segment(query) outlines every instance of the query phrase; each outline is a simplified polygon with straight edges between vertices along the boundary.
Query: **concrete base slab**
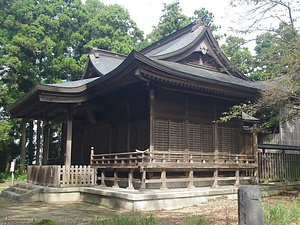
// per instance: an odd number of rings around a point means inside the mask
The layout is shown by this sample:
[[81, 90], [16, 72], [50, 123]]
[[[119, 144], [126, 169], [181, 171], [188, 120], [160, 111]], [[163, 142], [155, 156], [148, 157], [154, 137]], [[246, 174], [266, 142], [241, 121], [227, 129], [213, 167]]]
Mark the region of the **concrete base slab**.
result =
[[211, 188], [178, 189], [156, 190], [130, 190], [118, 188], [87, 187], [61, 188], [55, 188], [45, 187], [40, 189], [40, 191], [36, 199], [47, 203], [68, 202], [73, 202], [82, 201], [90, 203], [102, 205], [111, 208], [117, 209], [121, 208], [133, 211], [169, 210], [192, 206], [208, 201], [224, 199], [237, 199], [237, 188], [233, 187]]
[[[119, 188], [105, 187], [95, 186], [97, 187], [82, 187], [56, 188], [39, 186], [39, 192], [31, 200], [42, 201], [48, 203], [71, 202], [77, 202], [81, 201], [105, 206], [110, 208], [119, 209], [121, 208], [132, 211], [169, 210], [193, 206], [209, 201], [213, 201], [225, 199], [237, 199], [237, 187], [229, 186], [222, 186], [215, 188], [208, 187], [188, 189], [175, 189], [153, 190], [146, 189], [144, 190], [131, 190]], [[262, 196], [274, 195], [281, 191], [291, 188], [295, 185], [287, 185], [286, 183], [281, 185], [264, 185], [260, 186]]]

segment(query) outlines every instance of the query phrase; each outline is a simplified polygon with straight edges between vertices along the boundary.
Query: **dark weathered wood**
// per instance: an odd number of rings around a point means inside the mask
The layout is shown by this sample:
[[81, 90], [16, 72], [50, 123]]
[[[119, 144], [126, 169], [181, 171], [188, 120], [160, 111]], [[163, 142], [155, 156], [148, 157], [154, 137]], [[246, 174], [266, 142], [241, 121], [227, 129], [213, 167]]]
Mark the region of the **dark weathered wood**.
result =
[[43, 145], [43, 165], [47, 165], [49, 154], [49, 143], [50, 133], [50, 129], [49, 125], [45, 124], [44, 127], [43, 131], [44, 133], [43, 138], [44, 136], [43, 140], [44, 144]]

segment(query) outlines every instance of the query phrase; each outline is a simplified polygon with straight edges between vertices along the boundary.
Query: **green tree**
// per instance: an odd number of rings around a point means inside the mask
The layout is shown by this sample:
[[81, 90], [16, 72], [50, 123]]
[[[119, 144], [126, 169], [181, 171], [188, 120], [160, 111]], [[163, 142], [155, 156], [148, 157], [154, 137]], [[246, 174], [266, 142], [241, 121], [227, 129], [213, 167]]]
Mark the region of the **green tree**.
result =
[[[194, 11], [194, 15], [190, 18], [183, 14], [180, 5], [179, 1], [175, 1], [169, 4], [165, 3], [163, 5], [162, 15], [157, 26], [153, 28], [152, 32], [148, 36], [147, 34], [147, 39], [152, 43], [161, 39], [166, 36], [171, 34], [177, 31], [190, 23], [201, 19], [210, 29], [213, 32], [217, 31], [219, 27], [213, 24], [214, 15], [210, 12], [203, 8]], [[217, 41], [221, 38], [221, 35], [214, 35]]]
[[180, 6], [179, 0], [169, 4], [165, 3], [163, 3], [163, 15], [161, 16], [158, 24], [147, 37], [147, 39], [151, 42], [155, 42], [172, 33], [189, 24], [191, 21], [187, 16], [182, 13], [182, 9]]
[[87, 0], [85, 4], [85, 9], [88, 15], [89, 19], [82, 27], [82, 32], [84, 40], [88, 40], [84, 46], [86, 47], [90, 46], [103, 49], [126, 54], [129, 54], [132, 49], [139, 49], [141, 44], [144, 40], [143, 36], [143, 32], [139, 29], [134, 21], [130, 17], [128, 11], [121, 6], [116, 4], [112, 5], [105, 5], [95, 0]]
[[[258, 1], [252, 0], [231, 0], [231, 5], [235, 6], [240, 5], [247, 5], [249, 10], [241, 16], [240, 21], [248, 21], [244, 25], [244, 29], [239, 31], [244, 33], [255, 32], [261, 32], [257, 37], [255, 50], [256, 54], [254, 58], [255, 63], [251, 78], [260, 81], [265, 81], [265, 88], [262, 90], [260, 99], [252, 105], [248, 106], [253, 109], [253, 112], [259, 112], [264, 117], [268, 119], [267, 125], [272, 125], [277, 122], [292, 119], [296, 115], [294, 110], [282, 110], [288, 108], [292, 105], [299, 105], [300, 85], [299, 81], [300, 73], [300, 38], [299, 31], [295, 24], [297, 14], [300, 8], [298, 1], [268, 0], [262, 0]], [[266, 114], [272, 115], [272, 117], [268, 116]]]
[[[0, 138], [0, 154], [7, 155], [8, 151], [20, 137], [20, 121], [11, 119], [7, 111], [8, 106], [14, 102], [27, 92], [37, 83], [54, 83], [69, 80], [76, 80], [80, 78], [84, 70], [89, 46], [128, 54], [134, 48], [139, 49], [143, 41], [143, 34], [130, 17], [128, 11], [118, 5], [105, 5], [96, 0], [87, 0], [84, 5], [80, 0], [16, 0], [12, 1], [2, 0], [0, 4], [0, 68], [1, 118], [0, 122], [4, 131]], [[29, 151], [29, 162], [33, 161], [32, 150], [35, 148], [30, 140]], [[33, 140], [32, 126], [27, 126], [28, 139]], [[6, 158], [16, 157], [12, 155]], [[9, 136], [14, 138], [5, 138]]]
[[226, 43], [222, 45], [221, 44], [221, 48], [224, 53], [229, 59], [232, 64], [241, 72], [246, 75], [252, 72], [253, 64], [254, 61], [251, 53], [247, 47], [242, 47], [245, 43], [245, 39], [231, 35], [226, 38]]

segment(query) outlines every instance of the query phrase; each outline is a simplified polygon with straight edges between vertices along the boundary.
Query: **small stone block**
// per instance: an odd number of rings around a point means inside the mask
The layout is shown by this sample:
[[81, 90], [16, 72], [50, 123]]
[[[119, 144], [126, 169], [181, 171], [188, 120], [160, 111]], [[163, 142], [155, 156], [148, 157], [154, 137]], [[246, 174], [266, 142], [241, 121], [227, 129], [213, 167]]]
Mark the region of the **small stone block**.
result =
[[243, 186], [239, 187], [238, 192], [238, 219], [239, 225], [261, 225], [263, 224], [262, 219], [262, 206], [261, 195], [260, 190], [258, 185], [250, 185], [248, 186]]

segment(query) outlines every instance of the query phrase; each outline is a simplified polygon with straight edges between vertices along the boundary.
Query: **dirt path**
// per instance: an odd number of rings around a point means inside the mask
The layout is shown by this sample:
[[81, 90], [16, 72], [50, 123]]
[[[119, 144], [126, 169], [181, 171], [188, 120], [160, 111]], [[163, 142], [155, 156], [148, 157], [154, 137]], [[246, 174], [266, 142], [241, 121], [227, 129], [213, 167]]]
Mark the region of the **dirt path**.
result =
[[[36, 221], [40, 221], [43, 219], [50, 219], [54, 221], [58, 224], [88, 224], [94, 220], [101, 218], [104, 218], [112, 216], [116, 214], [130, 214], [130, 212], [123, 210], [113, 210], [98, 205], [83, 203], [46, 204], [41, 202], [27, 203], [18, 203], [4, 198], [0, 195], [0, 224], [10, 224], [8, 225], [17, 224], [27, 224]], [[230, 224], [232, 225], [237, 224], [237, 200], [221, 200], [223, 201], [205, 203], [198, 206], [168, 211], [146, 212], [141, 214], [153, 214], [156, 220], [160, 224], [167, 225], [184, 224], [184, 222], [188, 217], [204, 215], [208, 223], [206, 224]]]

